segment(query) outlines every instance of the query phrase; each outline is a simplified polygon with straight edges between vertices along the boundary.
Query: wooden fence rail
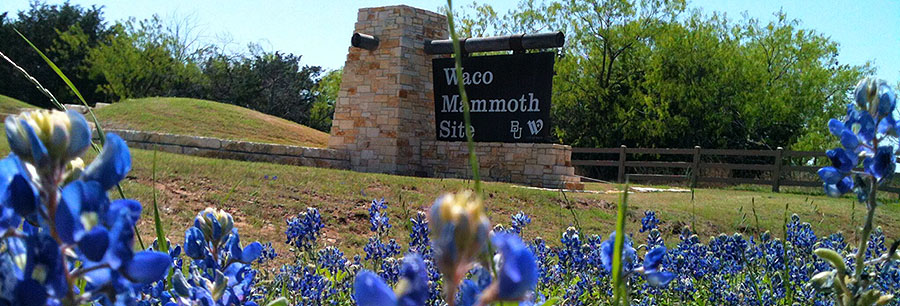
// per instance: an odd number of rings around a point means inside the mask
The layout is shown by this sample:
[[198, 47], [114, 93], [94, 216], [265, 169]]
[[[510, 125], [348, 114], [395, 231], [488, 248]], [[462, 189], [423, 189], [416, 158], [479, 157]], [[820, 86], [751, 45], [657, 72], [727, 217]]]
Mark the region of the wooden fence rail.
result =
[[[822, 187], [822, 183], [816, 174], [820, 166], [792, 163], [790, 159], [812, 159], [814, 165], [818, 159], [827, 157], [824, 151], [790, 151], [779, 147], [775, 150], [704, 149], [697, 147], [690, 149], [648, 148], [629, 148], [624, 145], [618, 148], [572, 148], [572, 165], [582, 167], [617, 167], [617, 182], [624, 182], [627, 174], [629, 180], [640, 181], [654, 180], [685, 181], [694, 187], [698, 182], [713, 183], [771, 185], [773, 192], [779, 192], [781, 186]], [[750, 170], [770, 173], [767, 179], [758, 176], [754, 178], [745, 178], [710, 176], [703, 176], [703, 169]], [[764, 157], [773, 159], [771, 163], [732, 163], [704, 161], [704, 157], [725, 157], [737, 156], [744, 157]], [[655, 174], [628, 173], [627, 169], [648, 168], [682, 169], [688, 172], [687, 174]], [[639, 160], [629, 159], [628, 155], [638, 155], [679, 156], [686, 161], [648, 160], [644, 157]], [[793, 173], [808, 173], [815, 177], [815, 180], [798, 180], [794, 178]], [[893, 186], [883, 186], [878, 189], [900, 195], [900, 188]], [[608, 159], [577, 158], [583, 155], [603, 155], [613, 157]]]

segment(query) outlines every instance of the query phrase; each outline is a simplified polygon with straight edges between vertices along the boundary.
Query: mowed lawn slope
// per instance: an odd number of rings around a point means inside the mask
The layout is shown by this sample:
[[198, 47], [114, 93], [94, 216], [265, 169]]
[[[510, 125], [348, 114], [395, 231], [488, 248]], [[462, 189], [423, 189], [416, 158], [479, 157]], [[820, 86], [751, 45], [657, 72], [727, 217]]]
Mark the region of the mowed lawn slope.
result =
[[19, 113], [21, 109], [30, 108], [37, 108], [30, 104], [24, 102], [17, 99], [2, 95], [0, 95], [0, 113], [9, 114]]
[[316, 147], [326, 147], [329, 134], [283, 119], [233, 105], [204, 100], [184, 98], [143, 98], [126, 100], [95, 110], [95, 113], [105, 127], [114, 128], [211, 137], [236, 140]]

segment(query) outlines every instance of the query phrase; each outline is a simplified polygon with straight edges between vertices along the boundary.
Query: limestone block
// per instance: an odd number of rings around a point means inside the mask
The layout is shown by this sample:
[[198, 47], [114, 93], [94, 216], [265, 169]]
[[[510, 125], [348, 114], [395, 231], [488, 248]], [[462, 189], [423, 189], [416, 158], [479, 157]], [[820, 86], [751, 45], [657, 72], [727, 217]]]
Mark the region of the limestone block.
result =
[[542, 154], [537, 157], [537, 163], [541, 165], [552, 165], [557, 164], [557, 156], [549, 154]]
[[180, 139], [180, 144], [184, 145], [189, 146], [204, 148], [216, 149], [220, 148], [221, 144], [221, 140], [219, 139], [207, 137], [185, 137]]

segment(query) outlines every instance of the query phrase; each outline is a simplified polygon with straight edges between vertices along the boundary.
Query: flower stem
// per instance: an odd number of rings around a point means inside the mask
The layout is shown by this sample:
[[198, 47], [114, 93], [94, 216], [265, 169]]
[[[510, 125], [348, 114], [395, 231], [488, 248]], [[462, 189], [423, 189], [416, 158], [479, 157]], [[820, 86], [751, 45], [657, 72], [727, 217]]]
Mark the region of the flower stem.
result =
[[452, 8], [452, 0], [448, 0], [447, 16], [450, 35], [453, 44], [455, 63], [455, 73], [457, 77], [460, 97], [463, 105], [465, 130], [469, 155], [469, 162], [472, 169], [474, 184], [474, 189], [476, 194], [481, 197], [482, 193], [479, 170], [479, 165], [477, 156], [475, 152], [470, 114], [470, 107], [468, 98], [464, 86], [462, 71], [462, 57], [459, 39], [456, 33], [453, 19]]
[[868, 245], [869, 237], [873, 228], [873, 223], [876, 205], [876, 196], [877, 184], [873, 177], [872, 180], [872, 187], [867, 200], [867, 215], [861, 235], [860, 244], [856, 256], [854, 278], [859, 281], [865, 265], [865, 255]]

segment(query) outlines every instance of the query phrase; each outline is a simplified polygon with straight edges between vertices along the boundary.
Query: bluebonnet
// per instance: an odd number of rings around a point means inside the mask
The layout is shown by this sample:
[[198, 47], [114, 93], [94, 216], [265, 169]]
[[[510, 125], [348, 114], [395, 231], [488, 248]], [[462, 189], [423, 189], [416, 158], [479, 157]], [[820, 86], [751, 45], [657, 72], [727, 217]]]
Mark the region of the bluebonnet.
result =
[[[832, 162], [832, 166], [822, 168], [817, 172], [824, 183], [825, 192], [831, 196], [839, 196], [855, 189], [860, 202], [865, 201], [869, 191], [867, 182], [862, 181], [863, 176], [871, 178], [875, 184], [881, 184], [892, 176], [896, 167], [895, 160], [896, 149], [890, 145], [884, 145], [886, 139], [896, 134], [898, 122], [894, 114], [896, 107], [896, 97], [892, 89], [884, 81], [867, 78], [860, 81], [854, 92], [855, 104], [848, 104], [844, 120], [831, 119], [828, 123], [829, 131], [839, 138], [843, 148], [830, 149], [826, 154]], [[862, 157], [863, 172], [852, 171], [860, 162]]]
[[511, 218], [511, 229], [515, 234], [520, 235], [525, 226], [531, 223], [531, 218], [523, 212], [519, 211], [518, 213], [514, 214]]
[[495, 234], [490, 241], [499, 251], [499, 258], [496, 279], [485, 289], [479, 300], [479, 305], [485, 305], [497, 301], [520, 301], [525, 299], [535, 288], [538, 278], [538, 272], [533, 253], [521, 240], [516, 234]]
[[674, 273], [667, 271], [661, 271], [661, 266], [663, 259], [666, 255], [666, 250], [665, 246], [659, 246], [649, 251], [645, 256], [643, 266], [636, 271], [644, 276], [650, 285], [658, 287], [664, 287], [675, 277]]
[[400, 270], [401, 278], [397, 283], [397, 293], [394, 292], [379, 276], [372, 272], [367, 270], [363, 270], [358, 273], [354, 282], [354, 299], [357, 305], [364, 306], [390, 306], [394, 305], [407, 306], [415, 306], [424, 305], [428, 297], [428, 278], [425, 264], [421, 257], [416, 254], [410, 254], [404, 257]]
[[389, 239], [385, 243], [382, 238], [386, 237], [391, 226], [388, 215], [385, 211], [387, 208], [386, 202], [383, 200], [373, 200], [369, 208], [369, 217], [370, 229], [373, 233], [373, 236], [369, 237], [367, 243], [364, 247], [365, 259], [373, 264], [373, 268], [377, 270], [380, 277], [392, 284], [398, 280], [400, 271], [400, 265], [393, 257], [401, 254], [401, 248], [395, 239]]
[[662, 236], [661, 232], [657, 229], [653, 228], [655, 229], [650, 230], [647, 236], [647, 246], [646, 244], [647, 249], [652, 249], [656, 247], [663, 246], [665, 245]]
[[[245, 246], [241, 243], [238, 229], [234, 227], [233, 217], [225, 211], [207, 207], [194, 218], [194, 225], [185, 231], [184, 252], [189, 259], [188, 273], [184, 274], [181, 270], [175, 271], [170, 283], [159, 282], [143, 290], [151, 293], [149, 299], [165, 304], [188, 305], [198, 304], [213, 305], [241, 305], [254, 306], [260, 297], [256, 288], [257, 272], [250, 264], [257, 261], [263, 253], [263, 245], [258, 242], [253, 242]], [[170, 264], [181, 260], [177, 254], [173, 253], [167, 259]]]
[[373, 200], [370, 206], [369, 210], [369, 214], [370, 230], [380, 235], [385, 235], [389, 231], [391, 227], [388, 215], [382, 211], [387, 209], [387, 205], [383, 198], [380, 200]]
[[[603, 269], [611, 273], [613, 268], [613, 263], [616, 233], [614, 232], [610, 234], [609, 239], [603, 241], [600, 247], [600, 257]], [[636, 252], [632, 245], [631, 241], [626, 234], [625, 242], [624, 242], [621, 256], [622, 260], [622, 267], [625, 274], [628, 274], [633, 269], [635, 262]]]
[[286, 243], [305, 252], [310, 252], [314, 249], [321, 230], [325, 227], [322, 222], [321, 216], [316, 208], [308, 207], [305, 212], [298, 214], [298, 216], [287, 220], [287, 228], [285, 232], [286, 238]]
[[411, 228], [409, 235], [410, 240], [409, 243], [409, 252], [413, 252], [425, 255], [426, 258], [431, 254], [431, 246], [430, 248], [431, 241], [429, 237], [430, 233], [429, 225], [428, 223], [426, 214], [422, 212], [417, 212], [415, 217], [410, 219]]
[[648, 210], [644, 212], [645, 216], [641, 220], [641, 228], [639, 232], [642, 233], [658, 228], [660, 221], [656, 216], [656, 212]]
[[[814, 251], [816, 256], [828, 263], [834, 269], [818, 272], [811, 278], [811, 285], [820, 293], [833, 294], [835, 299], [847, 304], [883, 304], [893, 299], [893, 295], [870, 289], [873, 278], [866, 269], [877, 270], [881, 260], [869, 262], [869, 256], [876, 256], [883, 248], [877, 238], [871, 239], [875, 210], [878, 204], [876, 193], [878, 186], [891, 179], [896, 169], [896, 146], [898, 126], [896, 115], [896, 97], [892, 89], [885, 81], [866, 78], [859, 82], [854, 92], [856, 105], [851, 104], [847, 106], [847, 114], [843, 122], [833, 118], [828, 122], [829, 131], [840, 138], [843, 149], [839, 148], [826, 152], [832, 160], [832, 166], [819, 169], [818, 174], [823, 181], [826, 193], [831, 196], [839, 196], [851, 190], [855, 191], [858, 201], [865, 203], [868, 211], [861, 235], [859, 247], [854, 251], [855, 255], [843, 257], [841, 253], [829, 248], [819, 248]], [[822, 268], [821, 264], [802, 265], [805, 271], [794, 272], [791, 267], [791, 280], [804, 279], [805, 273], [815, 267]], [[857, 165], [861, 157], [863, 171], [855, 171]]]
[[319, 250], [318, 255], [316, 259], [317, 266], [325, 269], [331, 273], [331, 275], [336, 275], [339, 271], [343, 271], [346, 267], [347, 261], [345, 257], [343, 252], [339, 249], [332, 246], [327, 247]]
[[480, 254], [486, 249], [488, 233], [490, 229], [490, 224], [485, 213], [480, 197], [468, 191], [444, 195], [437, 199], [432, 206], [429, 213], [429, 222], [431, 231], [434, 255], [436, 265], [443, 275], [444, 292], [446, 297], [453, 297], [464, 275], [470, 268], [476, 256]]
[[288, 291], [280, 291], [282, 295], [291, 297], [297, 305], [316, 305], [331, 304], [335, 295], [338, 294], [336, 284], [323, 275], [317, 273], [315, 265], [306, 265], [299, 264], [295, 265], [285, 265], [280, 268], [280, 273], [276, 275], [274, 288], [278, 291], [283, 289]]
[[271, 242], [267, 242], [262, 245], [262, 249], [261, 254], [255, 263], [259, 265], [263, 265], [272, 260], [276, 258], [278, 255], [277, 251], [273, 247]]
[[582, 242], [578, 230], [574, 227], [568, 227], [561, 237], [560, 241], [563, 245], [557, 252], [559, 260], [559, 266], [561, 274], [567, 274], [573, 272], [583, 271], [586, 267], [586, 263], [585, 254], [582, 248]]
[[428, 301], [429, 305], [440, 305], [442, 302], [440, 298], [440, 287], [438, 286], [441, 276], [434, 262], [433, 251], [431, 247], [430, 233], [430, 229], [426, 214], [420, 211], [416, 213], [416, 216], [410, 219], [410, 223], [411, 227], [409, 235], [410, 238], [408, 252], [420, 254], [423, 258], [426, 265], [429, 278], [429, 297]]
[[553, 273], [555, 270], [553, 265], [549, 262], [551, 255], [551, 249], [547, 246], [545, 242], [541, 237], [536, 237], [529, 246], [535, 256], [537, 264], [537, 270], [539, 278], [538, 286], [545, 285], [550, 285], [556, 281], [560, 281], [560, 275], [557, 273]]
[[[8, 278], [0, 292], [10, 292], [8, 286], [14, 286], [11, 297], [29, 297], [21, 300], [36, 304], [75, 303], [97, 302], [101, 304], [123, 303], [135, 299], [136, 288], [160, 280], [172, 264], [168, 254], [151, 251], [133, 252], [134, 229], [142, 208], [138, 202], [126, 199], [111, 201], [105, 192], [124, 178], [131, 166], [130, 154], [123, 140], [114, 134], [107, 134], [100, 154], [85, 168], [80, 156], [90, 147], [91, 132], [84, 118], [79, 113], [40, 110], [7, 117], [5, 124], [11, 154], [0, 162], [0, 223], [4, 238], [0, 245], [14, 260], [15, 285]], [[75, 287], [75, 282], [85, 281], [84, 290]], [[11, 298], [0, 295], [0, 303]]]

